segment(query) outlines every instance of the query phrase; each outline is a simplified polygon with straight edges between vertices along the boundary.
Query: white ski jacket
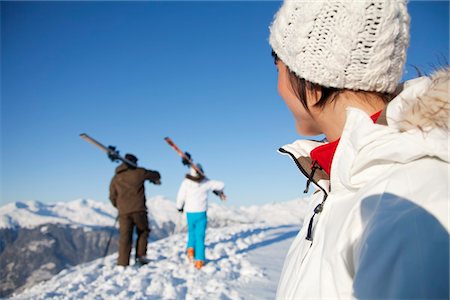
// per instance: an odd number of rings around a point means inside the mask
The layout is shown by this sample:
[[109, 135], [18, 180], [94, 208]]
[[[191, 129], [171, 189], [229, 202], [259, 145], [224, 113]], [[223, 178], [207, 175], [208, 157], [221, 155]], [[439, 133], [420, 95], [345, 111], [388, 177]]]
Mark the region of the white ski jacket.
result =
[[[290, 248], [285, 261], [277, 292], [277, 299], [338, 299], [361, 298], [366, 299], [419, 298], [436, 299], [449, 297], [449, 101], [449, 70], [439, 72], [430, 78], [420, 78], [406, 83], [402, 92], [385, 109], [387, 125], [375, 124], [367, 114], [355, 108], [348, 108], [346, 124], [332, 163], [329, 181], [321, 177], [321, 172], [314, 174], [312, 181], [319, 190], [312, 196], [309, 212], [299, 233]], [[305, 140], [281, 147], [279, 152], [291, 156], [304, 174], [310, 176], [310, 165], [302, 161], [319, 143]]]
[[203, 212], [207, 211], [208, 203], [208, 191], [222, 191], [224, 188], [224, 183], [219, 181], [205, 179], [199, 183], [189, 179], [185, 178], [182, 183], [179, 190], [177, 197], [177, 201], [176, 205], [178, 210], [184, 207], [184, 212]]

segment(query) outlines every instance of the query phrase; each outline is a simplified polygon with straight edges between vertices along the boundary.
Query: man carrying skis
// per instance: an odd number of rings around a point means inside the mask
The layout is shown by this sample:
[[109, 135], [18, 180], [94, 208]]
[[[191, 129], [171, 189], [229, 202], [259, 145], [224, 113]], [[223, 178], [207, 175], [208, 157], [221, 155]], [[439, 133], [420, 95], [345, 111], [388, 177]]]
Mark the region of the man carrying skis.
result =
[[[117, 167], [113, 178], [110, 185], [110, 199], [112, 204], [118, 209], [119, 219], [119, 230], [120, 234], [119, 243], [119, 248], [118, 265], [124, 266], [128, 266], [132, 245], [133, 228], [136, 227], [137, 234], [136, 249], [136, 263], [141, 264], [145, 264], [149, 262], [146, 258], [148, 236], [150, 231], [148, 222], [144, 183], [147, 180], [158, 185], [160, 184], [160, 176], [159, 172], [145, 169], [140, 167], [136, 167], [123, 163]], [[131, 154], [126, 154], [124, 158], [133, 163], [137, 166], [137, 157]]]
[[[186, 175], [181, 185], [178, 193], [176, 206], [180, 213], [186, 210], [188, 229], [187, 254], [190, 261], [194, 261], [195, 267], [200, 270], [203, 266], [205, 261], [205, 248], [204, 244], [207, 221], [207, 212], [208, 191], [212, 191], [222, 199], [220, 200], [225, 200], [226, 198], [223, 192], [224, 186], [223, 182], [208, 179], [193, 168], [191, 166], [190, 173]], [[203, 173], [203, 170], [199, 164], [195, 166]], [[182, 163], [186, 164], [185, 159]], [[190, 156], [187, 154], [190, 160]]]

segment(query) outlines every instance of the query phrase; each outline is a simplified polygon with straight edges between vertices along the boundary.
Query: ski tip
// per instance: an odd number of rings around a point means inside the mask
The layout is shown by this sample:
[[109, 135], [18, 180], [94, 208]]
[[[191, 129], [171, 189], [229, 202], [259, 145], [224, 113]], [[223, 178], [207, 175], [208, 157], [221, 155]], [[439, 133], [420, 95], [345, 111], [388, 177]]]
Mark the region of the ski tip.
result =
[[82, 133], [78, 135], [81, 137], [84, 137], [88, 135], [86, 133]]

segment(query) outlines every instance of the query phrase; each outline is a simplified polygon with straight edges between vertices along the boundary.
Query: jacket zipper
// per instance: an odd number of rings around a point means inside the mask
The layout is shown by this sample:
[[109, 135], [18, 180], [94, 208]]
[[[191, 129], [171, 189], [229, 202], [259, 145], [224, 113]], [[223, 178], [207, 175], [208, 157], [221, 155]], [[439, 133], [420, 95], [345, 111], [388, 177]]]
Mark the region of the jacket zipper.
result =
[[324, 204], [328, 196], [328, 195], [324, 188], [319, 185], [313, 178], [316, 170], [321, 168], [317, 163], [317, 161], [313, 161], [310, 174], [308, 174], [300, 164], [292, 153], [282, 148], [279, 148], [279, 152], [287, 154], [291, 157], [303, 175], [308, 178], [304, 192], [307, 193], [311, 182], [321, 190], [325, 194], [320, 204], [317, 205], [314, 210], [314, 213], [309, 222], [306, 238], [306, 240], [310, 241], [312, 246], [313, 239], [312, 233], [314, 217], [323, 211]]

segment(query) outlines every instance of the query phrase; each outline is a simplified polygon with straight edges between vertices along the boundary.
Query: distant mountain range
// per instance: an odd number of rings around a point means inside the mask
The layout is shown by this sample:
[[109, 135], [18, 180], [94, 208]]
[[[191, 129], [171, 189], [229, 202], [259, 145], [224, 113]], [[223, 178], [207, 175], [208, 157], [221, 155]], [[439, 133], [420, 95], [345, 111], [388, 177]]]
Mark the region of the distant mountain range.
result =
[[[80, 199], [69, 202], [61, 202], [54, 204], [47, 204], [36, 201], [10, 203], [0, 208], [0, 297], [8, 296], [13, 292], [22, 290], [43, 280], [47, 280], [65, 268], [96, 259], [103, 255], [111, 232], [113, 236], [108, 254], [117, 251], [118, 230], [113, 228], [117, 212], [111, 204], [87, 199]], [[301, 200], [238, 208], [220, 204], [211, 203], [208, 212], [208, 227], [223, 227], [236, 224], [250, 224], [267, 220], [272, 224], [300, 224], [306, 202]], [[175, 207], [175, 203], [162, 196], [148, 198], [147, 205], [151, 230], [150, 240], [154, 241], [171, 235], [174, 231], [179, 232], [185, 230], [185, 219], [178, 212]]]

